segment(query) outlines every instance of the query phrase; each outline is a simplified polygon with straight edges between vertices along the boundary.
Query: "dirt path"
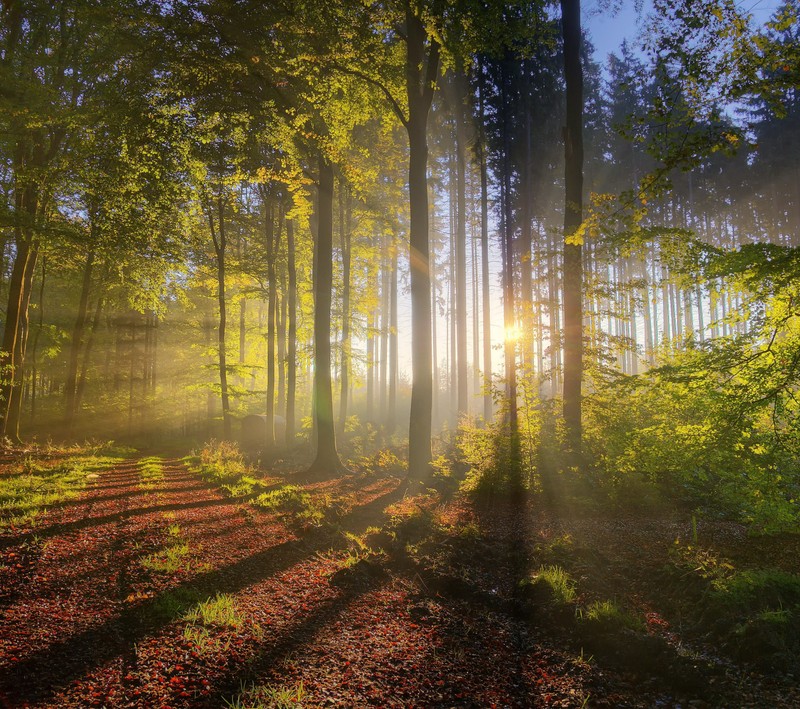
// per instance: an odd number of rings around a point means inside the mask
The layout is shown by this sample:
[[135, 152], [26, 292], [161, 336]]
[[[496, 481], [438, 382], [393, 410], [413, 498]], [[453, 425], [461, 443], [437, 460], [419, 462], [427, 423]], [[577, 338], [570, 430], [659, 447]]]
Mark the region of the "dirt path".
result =
[[[520, 568], [538, 548], [571, 533], [578, 539], [576, 568], [624, 587], [620, 563], [636, 564], [636, 555], [624, 549], [632, 536], [617, 524], [559, 525], [505, 513], [482, 520], [457, 505], [435, 508], [440, 529], [462, 530], [451, 540], [415, 535], [413, 524], [395, 528], [395, 555], [368, 561], [354, 537], [382, 525], [406, 503], [398, 478], [353, 476], [305, 487], [320, 500], [346, 500], [335, 527], [300, 528], [294, 519], [226, 498], [176, 460], [161, 461], [161, 477], [144, 488], [140, 461], [130, 460], [104, 472], [76, 499], [50, 511], [30, 533], [0, 536], [0, 554], [5, 565], [0, 576], [0, 705], [8, 707], [221, 707], [238, 695], [239, 707], [257, 705], [365, 707], [583, 707], [715, 706], [702, 692], [671, 675], [647, 675], [591, 658], [569, 634], [531, 621], [515, 598]], [[785, 687], [772, 692], [759, 685], [740, 706], [780, 706], [786, 694]], [[603, 541], [614, 564], [588, 550], [592, 539]], [[634, 583], [631, 595], [644, 597], [651, 586]], [[643, 532], [659, 539], [670, 532], [654, 526]], [[650, 574], [659, 562], [651, 559], [642, 567]], [[747, 676], [733, 679], [746, 688]]]

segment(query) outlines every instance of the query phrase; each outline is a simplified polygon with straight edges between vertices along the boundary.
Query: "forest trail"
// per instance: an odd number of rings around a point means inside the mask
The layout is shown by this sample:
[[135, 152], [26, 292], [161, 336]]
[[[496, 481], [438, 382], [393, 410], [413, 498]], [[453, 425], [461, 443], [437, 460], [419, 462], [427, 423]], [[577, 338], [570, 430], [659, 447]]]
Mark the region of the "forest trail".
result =
[[[571, 707], [729, 706], [733, 695], [741, 706], [790, 706], [799, 699], [789, 680], [768, 682], [751, 670], [720, 661], [711, 682], [716, 685], [713, 696], [695, 664], [673, 651], [687, 640], [663, 618], [658, 591], [660, 556], [676, 531], [674, 521], [657, 521], [638, 526], [611, 520], [562, 520], [528, 508], [477, 511], [457, 497], [448, 503], [429, 496], [407, 497], [401, 479], [390, 475], [352, 475], [302, 486], [307, 509], [324, 509], [329, 523], [304, 523], [303, 510], [267, 509], [251, 504], [255, 496], [227, 497], [179, 460], [152, 458], [119, 461], [91, 477], [81, 496], [52, 507], [32, 529], [1, 533], [0, 705], [10, 707], [131, 707], [360, 706]], [[532, 558], [545, 561], [559, 552], [591, 593], [648, 607], [649, 636], [620, 636], [638, 652], [652, 646], [659, 662], [626, 657], [616, 645], [576, 631], [573, 620], [545, 599], [520, 599], [517, 582]], [[716, 533], [738, 546], [737, 528], [718, 525]], [[265, 492], [293, 490], [272, 479], [262, 482]], [[394, 553], [370, 551], [366, 545], [393, 547]]]

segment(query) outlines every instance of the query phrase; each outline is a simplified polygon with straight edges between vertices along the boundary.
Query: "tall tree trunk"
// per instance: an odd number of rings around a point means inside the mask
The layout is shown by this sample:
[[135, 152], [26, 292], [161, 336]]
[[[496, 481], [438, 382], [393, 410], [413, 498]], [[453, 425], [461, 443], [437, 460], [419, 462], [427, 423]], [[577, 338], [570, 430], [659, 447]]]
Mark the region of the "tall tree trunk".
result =
[[406, 83], [408, 102], [408, 118], [406, 125], [409, 139], [410, 273], [412, 324], [412, 386], [409, 427], [409, 475], [415, 478], [423, 478], [429, 474], [432, 455], [432, 398], [431, 289], [429, 251], [427, 178], [428, 149], [427, 144], [427, 124], [439, 63], [439, 44], [431, 37], [426, 58], [426, 31], [421, 19], [407, 0], [406, 5]]
[[32, 384], [31, 397], [31, 409], [30, 414], [32, 422], [35, 421], [37, 413], [36, 409], [37, 401], [37, 364], [38, 346], [43, 328], [44, 314], [44, 304], [43, 297], [45, 288], [46, 276], [46, 256], [43, 256], [41, 263], [41, 278], [39, 292], [39, 314], [36, 334], [33, 343], [31, 357], [31, 380]]
[[217, 200], [217, 211], [218, 229], [214, 228], [213, 206], [209, 204], [208, 213], [209, 225], [216, 256], [218, 299], [218, 310], [219, 314], [217, 331], [218, 363], [220, 386], [220, 396], [223, 419], [223, 438], [230, 441], [232, 434], [232, 425], [230, 415], [230, 405], [227, 376], [226, 341], [227, 308], [225, 288], [226, 276], [226, 255], [227, 239], [226, 239], [224, 198], [220, 195]]
[[331, 370], [331, 310], [333, 279], [333, 219], [334, 173], [333, 166], [320, 154], [318, 159], [319, 171], [319, 180], [317, 205], [318, 223], [315, 254], [314, 301], [314, 416], [317, 441], [316, 457], [308, 472], [315, 474], [333, 474], [343, 469], [336, 447], [336, 438], [334, 422]]
[[380, 331], [379, 388], [379, 415], [381, 426], [384, 429], [387, 416], [388, 388], [388, 351], [390, 307], [389, 287], [390, 283], [388, 235], [382, 234], [381, 263], [381, 294], [380, 321], [381, 327]]
[[504, 358], [506, 385], [507, 424], [512, 435], [516, 435], [518, 423], [516, 354], [517, 342], [515, 323], [513, 212], [511, 202], [511, 140], [509, 123], [511, 119], [508, 68], [510, 61], [508, 57], [503, 61], [501, 72], [502, 131], [503, 149], [501, 192], [503, 241], [503, 302], [504, 324]]
[[18, 324], [18, 330], [19, 334], [15, 341], [14, 358], [14, 366], [12, 370], [12, 386], [13, 394], [8, 404], [8, 411], [6, 419], [6, 430], [5, 435], [14, 441], [20, 440], [19, 429], [21, 418], [22, 392], [24, 377], [24, 369], [29, 329], [29, 306], [32, 290], [32, 283], [39, 250], [38, 244], [34, 244], [31, 249], [31, 254], [26, 262], [23, 277]]
[[295, 254], [294, 227], [294, 220], [287, 220], [287, 259], [288, 281], [288, 302], [287, 306], [288, 326], [287, 377], [286, 420], [286, 441], [287, 445], [293, 444], [295, 439], [297, 354], [297, 284]]
[[468, 413], [467, 319], [466, 236], [466, 171], [467, 133], [465, 113], [465, 105], [467, 98], [466, 80], [462, 72], [458, 71], [453, 78], [454, 94], [454, 106], [456, 129], [456, 221], [455, 244], [456, 257], [455, 272], [456, 306], [455, 312], [456, 326], [457, 413], [459, 417]]
[[[95, 254], [94, 244], [96, 234], [92, 234], [91, 244], [84, 267], [81, 292], [79, 300], [77, 316], [73, 328], [67, 372], [65, 390], [65, 428], [71, 432], [74, 424], [75, 414], [75, 403], [80, 353], [82, 346], [85, 327]], [[96, 230], [92, 226], [92, 231]]]
[[284, 270], [280, 277], [280, 292], [278, 313], [277, 334], [277, 352], [278, 372], [277, 395], [277, 411], [285, 413], [286, 403], [286, 337], [287, 315], [286, 275]]
[[75, 405], [76, 410], [80, 409], [81, 404], [86, 385], [88, 366], [101, 316], [103, 301], [102, 295], [98, 294], [89, 335], [84, 348], [80, 375], [78, 379], [76, 388]]
[[488, 201], [488, 171], [486, 155], [486, 142], [483, 128], [485, 121], [484, 93], [485, 93], [483, 69], [481, 65], [479, 69], [479, 109], [481, 132], [479, 143], [481, 223], [481, 267], [483, 338], [483, 377], [484, 381], [483, 410], [484, 421], [488, 423], [492, 418], [493, 407], [492, 386], [492, 365], [490, 316], [491, 308], [489, 274]]
[[389, 375], [389, 397], [387, 419], [387, 433], [391, 434], [396, 427], [397, 403], [397, 391], [399, 370], [398, 353], [398, 250], [395, 236], [393, 233], [391, 248], [391, 272], [390, 295], [390, 324], [389, 347], [390, 362]]
[[350, 220], [351, 212], [349, 191], [345, 183], [340, 178], [339, 195], [340, 232], [342, 255], [342, 311], [341, 344], [340, 403], [339, 416], [339, 435], [344, 436], [348, 411], [350, 381], [349, 376], [350, 366], [350, 324], [351, 270], [351, 247]]
[[280, 237], [281, 223], [281, 218], [279, 214], [277, 232], [275, 228], [275, 223], [272, 200], [265, 196], [264, 201], [266, 253], [268, 286], [267, 315], [267, 336], [266, 340], [267, 352], [266, 425], [266, 434], [265, 445], [267, 449], [273, 448], [275, 444], [274, 430], [275, 396], [276, 379], [275, 374], [275, 342], [277, 299], [277, 288], [275, 262], [276, 258], [276, 246]]
[[582, 293], [583, 283], [581, 247], [580, 243], [568, 243], [582, 223], [583, 162], [583, 79], [580, 54], [581, 46], [580, 0], [561, 0], [566, 90], [566, 123], [564, 132], [565, 152], [564, 283], [564, 417], [567, 433], [567, 442], [572, 453], [579, 454], [581, 450], [582, 427], [581, 412], [582, 357], [583, 353], [582, 330]]

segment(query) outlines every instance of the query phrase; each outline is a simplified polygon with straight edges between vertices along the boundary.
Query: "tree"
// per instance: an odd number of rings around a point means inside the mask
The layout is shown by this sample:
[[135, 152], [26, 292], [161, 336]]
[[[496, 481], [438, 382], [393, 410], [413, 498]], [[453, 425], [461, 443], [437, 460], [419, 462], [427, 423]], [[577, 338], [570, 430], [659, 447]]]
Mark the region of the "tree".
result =
[[582, 240], [577, 234], [582, 223], [583, 155], [583, 81], [581, 58], [580, 0], [561, 0], [566, 92], [566, 120], [564, 130], [565, 159], [564, 270], [563, 286], [564, 298], [564, 398], [563, 410], [569, 450], [574, 454], [580, 454], [582, 433], [581, 412], [583, 365], [583, 314], [582, 299], [583, 283]]

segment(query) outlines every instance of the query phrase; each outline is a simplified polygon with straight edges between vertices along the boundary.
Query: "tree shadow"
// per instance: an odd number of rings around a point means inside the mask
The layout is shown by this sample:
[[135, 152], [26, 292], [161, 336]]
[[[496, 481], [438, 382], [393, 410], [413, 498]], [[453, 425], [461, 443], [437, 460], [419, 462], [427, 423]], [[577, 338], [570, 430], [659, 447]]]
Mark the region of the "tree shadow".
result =
[[[169, 603], [171, 599], [182, 594], [193, 599], [212, 597], [219, 593], [237, 593], [259, 582], [284, 571], [317, 552], [347, 548], [345, 536], [327, 529], [311, 530], [303, 537], [275, 545], [220, 568], [199, 573], [179, 584], [161, 592], [154, 597], [132, 602], [116, 616], [64, 639], [55, 641], [12, 666], [3, 668], [0, 674], [0, 688], [19, 705], [46, 701], [53, 691], [78, 679], [91, 669], [116, 657], [129, 655], [131, 647], [179, 616], [185, 609]], [[340, 528], [354, 533], [365, 530], [370, 524], [380, 520], [385, 507], [400, 498], [405, 491], [401, 485], [366, 504], [353, 509], [340, 520]], [[186, 508], [181, 504], [160, 506], [156, 511]], [[221, 500], [216, 504], [229, 504], [230, 500]]]

